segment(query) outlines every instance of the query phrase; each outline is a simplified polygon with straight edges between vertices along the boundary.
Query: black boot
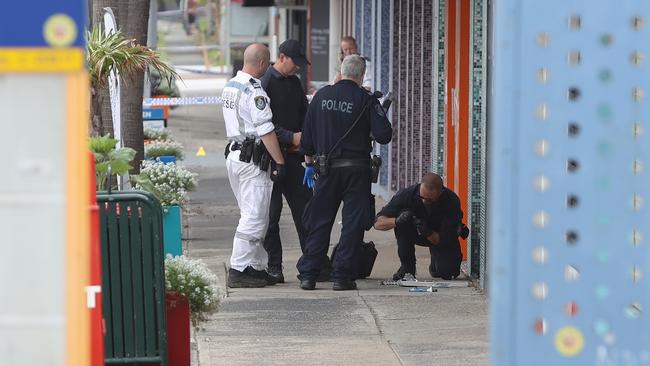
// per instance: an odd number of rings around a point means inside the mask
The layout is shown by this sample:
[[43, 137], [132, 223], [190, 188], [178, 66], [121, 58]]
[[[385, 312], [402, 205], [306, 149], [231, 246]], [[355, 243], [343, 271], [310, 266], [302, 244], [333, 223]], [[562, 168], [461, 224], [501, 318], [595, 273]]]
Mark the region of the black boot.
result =
[[267, 281], [258, 277], [251, 275], [247, 270], [252, 267], [247, 267], [243, 272], [230, 268], [228, 274], [227, 286], [231, 288], [258, 288], [267, 286]]
[[401, 265], [397, 271], [393, 275], [393, 280], [396, 281], [404, 279], [404, 278], [406, 274], [411, 274], [414, 278], [415, 276], [415, 267], [413, 266], [409, 266]]
[[247, 267], [244, 271], [244, 273], [247, 273], [252, 276], [261, 279], [265, 281], [267, 286], [276, 285], [274, 284], [278, 283], [278, 278], [269, 275], [269, 273], [265, 270], [257, 270], [252, 267]]
[[333, 287], [332, 287], [334, 291], [335, 291], [356, 290], [357, 288], [356, 282], [352, 280], [334, 280]]
[[307, 279], [301, 279], [300, 286], [301, 289], [306, 290], [314, 290], [316, 287], [316, 281]]
[[285, 283], [285, 279], [284, 278], [282, 269], [282, 265], [271, 265], [273, 266], [269, 266], [267, 272], [269, 276], [274, 278], [275, 280], [276, 278], [276, 283]]

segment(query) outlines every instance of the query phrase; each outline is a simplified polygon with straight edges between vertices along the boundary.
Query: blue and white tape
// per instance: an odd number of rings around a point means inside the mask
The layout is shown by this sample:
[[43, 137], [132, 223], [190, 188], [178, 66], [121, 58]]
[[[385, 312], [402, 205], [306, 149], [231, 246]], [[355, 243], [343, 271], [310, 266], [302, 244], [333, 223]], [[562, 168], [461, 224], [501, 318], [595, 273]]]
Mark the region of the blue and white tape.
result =
[[215, 105], [222, 104], [222, 99], [218, 96], [205, 96], [203, 97], [200, 96], [196, 97], [188, 97], [166, 98], [143, 98], [143, 106], [167, 106], [190, 105]]

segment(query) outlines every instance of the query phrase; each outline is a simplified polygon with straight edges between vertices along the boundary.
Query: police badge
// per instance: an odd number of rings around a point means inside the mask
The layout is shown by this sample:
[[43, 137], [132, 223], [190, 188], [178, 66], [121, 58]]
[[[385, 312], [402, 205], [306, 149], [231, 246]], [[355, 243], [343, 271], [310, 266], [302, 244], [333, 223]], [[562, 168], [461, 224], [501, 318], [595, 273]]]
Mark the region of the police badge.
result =
[[262, 96], [258, 96], [254, 98], [255, 102], [255, 106], [260, 110], [264, 110], [266, 107], [266, 99]]

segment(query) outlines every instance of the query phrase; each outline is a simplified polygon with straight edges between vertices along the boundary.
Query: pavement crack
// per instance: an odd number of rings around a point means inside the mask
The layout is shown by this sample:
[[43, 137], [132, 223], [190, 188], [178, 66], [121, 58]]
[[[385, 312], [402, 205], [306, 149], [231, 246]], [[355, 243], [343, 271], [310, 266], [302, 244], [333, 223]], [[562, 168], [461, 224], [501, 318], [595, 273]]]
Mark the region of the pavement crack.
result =
[[364, 296], [359, 293], [359, 297], [361, 298], [371, 314], [377, 331], [382, 341], [385, 342], [395, 356], [400, 365], [404, 366], [404, 364], [398, 353], [391, 342], [386, 337], [384, 332], [381, 328], [378, 315], [371, 305], [368, 302]]

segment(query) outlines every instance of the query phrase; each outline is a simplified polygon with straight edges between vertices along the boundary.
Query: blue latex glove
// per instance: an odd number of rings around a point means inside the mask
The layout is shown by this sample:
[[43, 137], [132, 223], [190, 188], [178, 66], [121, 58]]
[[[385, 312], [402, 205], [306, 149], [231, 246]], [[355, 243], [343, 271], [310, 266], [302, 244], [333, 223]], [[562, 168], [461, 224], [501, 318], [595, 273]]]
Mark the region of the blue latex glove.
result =
[[307, 186], [308, 188], [313, 189], [315, 185], [315, 181], [314, 177], [315, 173], [315, 170], [313, 166], [306, 166], [305, 169], [303, 180], [303, 184]]

